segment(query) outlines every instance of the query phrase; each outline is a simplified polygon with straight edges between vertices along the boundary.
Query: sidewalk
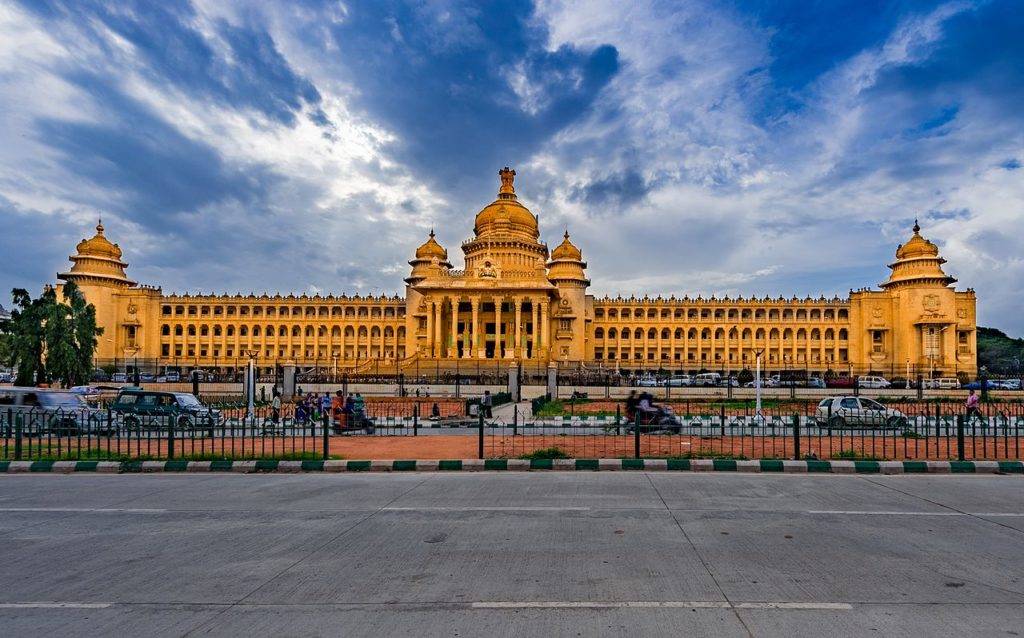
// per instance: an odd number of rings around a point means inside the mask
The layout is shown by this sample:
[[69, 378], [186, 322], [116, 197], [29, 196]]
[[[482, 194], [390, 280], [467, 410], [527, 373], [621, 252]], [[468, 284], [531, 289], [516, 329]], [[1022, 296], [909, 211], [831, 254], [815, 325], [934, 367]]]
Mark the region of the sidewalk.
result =
[[512, 423], [514, 415], [514, 411], [518, 413], [518, 421], [521, 423], [525, 419], [532, 419], [532, 405], [530, 401], [522, 401], [518, 403], [508, 403], [492, 408], [493, 419], [497, 421], [501, 421], [505, 423]]

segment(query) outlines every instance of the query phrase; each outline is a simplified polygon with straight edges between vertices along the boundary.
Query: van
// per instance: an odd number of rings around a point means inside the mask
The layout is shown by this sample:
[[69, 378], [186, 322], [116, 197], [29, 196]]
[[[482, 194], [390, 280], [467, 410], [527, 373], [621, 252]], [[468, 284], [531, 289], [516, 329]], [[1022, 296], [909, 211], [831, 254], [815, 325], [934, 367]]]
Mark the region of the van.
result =
[[716, 387], [720, 385], [722, 377], [719, 373], [701, 373], [693, 377], [693, 386], [698, 387]]
[[0, 431], [7, 435], [13, 435], [14, 429], [20, 422], [23, 436], [74, 436], [108, 430], [108, 422], [104, 412], [90, 406], [81, 395], [67, 391], [17, 386], [0, 388]]
[[887, 388], [891, 385], [889, 381], [883, 377], [879, 376], [872, 376], [860, 376], [857, 382], [858, 387], [869, 389], [883, 389]]
[[219, 411], [205, 406], [191, 393], [146, 390], [137, 388], [122, 388], [115, 400], [111, 405], [111, 410], [119, 423], [124, 425], [128, 431], [139, 431], [147, 429], [167, 429], [172, 422], [179, 429], [210, 428], [220, 423], [221, 415]]
[[924, 387], [934, 389], [947, 390], [960, 389], [961, 385], [958, 379], [954, 377], [944, 377], [942, 378], [937, 378], [925, 381], [924, 383]]

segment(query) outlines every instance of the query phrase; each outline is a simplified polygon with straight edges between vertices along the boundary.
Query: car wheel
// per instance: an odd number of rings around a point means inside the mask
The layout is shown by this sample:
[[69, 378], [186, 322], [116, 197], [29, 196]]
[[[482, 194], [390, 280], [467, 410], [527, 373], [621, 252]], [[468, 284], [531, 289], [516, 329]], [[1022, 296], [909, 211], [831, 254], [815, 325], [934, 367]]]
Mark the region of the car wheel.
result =
[[846, 422], [844, 418], [839, 416], [833, 416], [828, 422], [829, 427], [834, 428], [843, 428], [846, 426]]
[[907, 426], [907, 421], [904, 417], [900, 417], [892, 416], [887, 421], [887, 427], [895, 429], [905, 429]]

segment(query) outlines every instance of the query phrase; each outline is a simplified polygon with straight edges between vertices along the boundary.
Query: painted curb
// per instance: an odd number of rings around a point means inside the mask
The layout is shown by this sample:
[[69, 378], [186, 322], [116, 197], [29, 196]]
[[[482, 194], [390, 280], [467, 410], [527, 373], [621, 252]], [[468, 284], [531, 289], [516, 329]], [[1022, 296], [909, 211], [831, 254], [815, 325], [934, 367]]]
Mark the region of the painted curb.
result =
[[640, 471], [777, 473], [884, 474], [1005, 474], [1024, 475], [1024, 461], [911, 461], [817, 460], [799, 461], [775, 459], [747, 460], [717, 459], [685, 459], [485, 459], [415, 460], [350, 460], [304, 461], [286, 460], [140, 461], [0, 461], [0, 474], [35, 473], [197, 473], [220, 472], [243, 473], [358, 472], [456, 472], [501, 471]]

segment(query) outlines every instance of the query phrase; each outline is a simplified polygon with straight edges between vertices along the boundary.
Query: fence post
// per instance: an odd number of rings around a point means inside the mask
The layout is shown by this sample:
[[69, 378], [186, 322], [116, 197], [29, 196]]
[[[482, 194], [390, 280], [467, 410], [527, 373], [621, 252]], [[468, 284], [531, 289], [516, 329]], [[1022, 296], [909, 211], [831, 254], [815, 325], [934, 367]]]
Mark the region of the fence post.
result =
[[855, 396], [859, 396], [859, 375], [855, 376], [854, 375], [853, 395]]
[[965, 445], [964, 430], [965, 422], [964, 415], [957, 415], [957, 436], [958, 460], [963, 461], [965, 460]]
[[418, 437], [419, 421], [419, 402], [413, 404], [413, 435]]
[[331, 416], [330, 410], [324, 410], [322, 417], [323, 432], [322, 435], [322, 456], [325, 461], [329, 459], [329, 428]]
[[724, 402], [720, 407], [720, 433], [723, 438], [725, 435], [725, 407]]
[[800, 460], [801, 456], [800, 430], [799, 415], [794, 413], [793, 418], [793, 426], [794, 448], [794, 460]]
[[168, 415], [168, 459], [174, 459], [174, 449], [175, 433], [174, 429], [175, 423], [175, 419], [173, 415]]
[[484, 416], [483, 411], [481, 408], [478, 413], [478, 459], [484, 459]]
[[517, 436], [518, 420], [518, 405], [513, 405], [513, 436]]
[[635, 418], [634, 439], [634, 458], [640, 459], [640, 410], [637, 410]]
[[14, 425], [15, 447], [14, 452], [15, 460], [22, 460], [22, 438], [23, 434], [24, 418], [23, 414], [19, 411], [16, 415], [14, 421]]
[[621, 422], [620, 405], [616, 403], [616, 413], [615, 418], [616, 436], [621, 435], [620, 424]]
[[918, 401], [923, 399], [923, 374], [918, 374], [916, 378], [916, 393]]

